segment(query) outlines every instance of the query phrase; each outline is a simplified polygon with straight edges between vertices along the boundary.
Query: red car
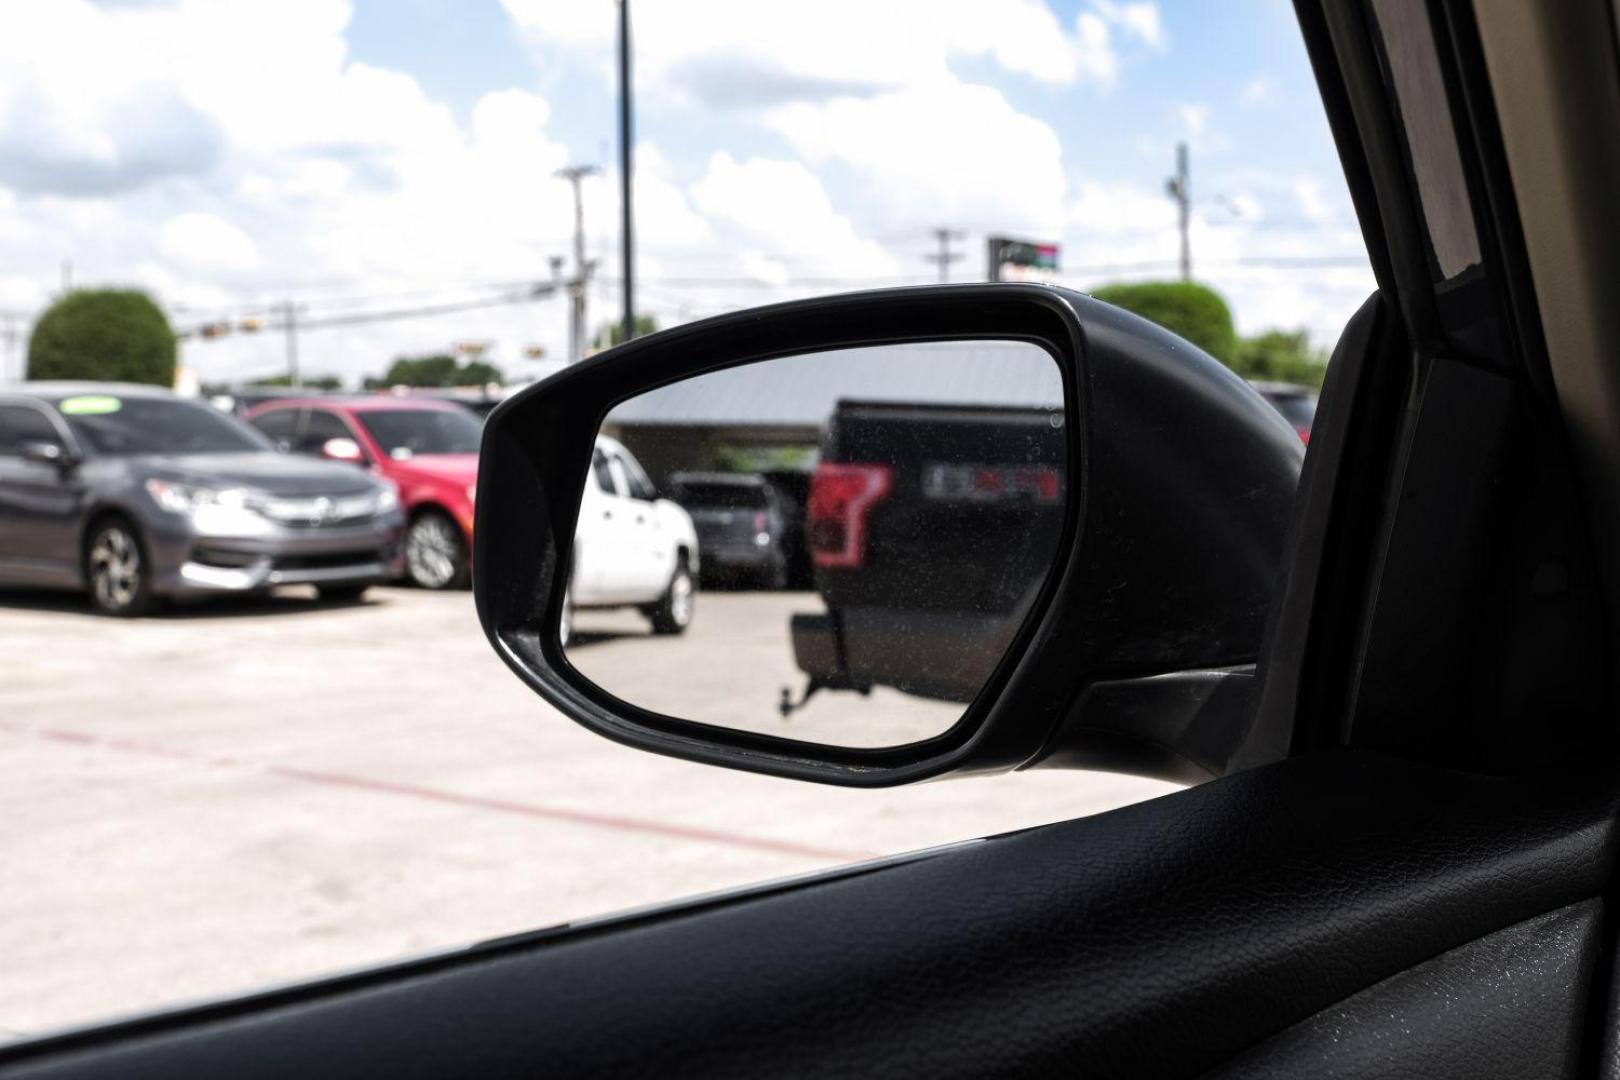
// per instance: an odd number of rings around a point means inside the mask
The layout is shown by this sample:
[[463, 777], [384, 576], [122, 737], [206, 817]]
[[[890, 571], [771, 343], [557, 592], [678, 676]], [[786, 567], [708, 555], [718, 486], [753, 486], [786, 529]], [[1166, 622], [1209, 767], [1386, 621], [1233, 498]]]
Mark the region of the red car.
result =
[[245, 413], [245, 419], [289, 452], [354, 463], [396, 483], [409, 523], [405, 539], [407, 576], [418, 586], [435, 589], [463, 588], [469, 581], [474, 505], [481, 424], [468, 410], [447, 401], [382, 396], [349, 398], [312, 397], [281, 399], [259, 405]]

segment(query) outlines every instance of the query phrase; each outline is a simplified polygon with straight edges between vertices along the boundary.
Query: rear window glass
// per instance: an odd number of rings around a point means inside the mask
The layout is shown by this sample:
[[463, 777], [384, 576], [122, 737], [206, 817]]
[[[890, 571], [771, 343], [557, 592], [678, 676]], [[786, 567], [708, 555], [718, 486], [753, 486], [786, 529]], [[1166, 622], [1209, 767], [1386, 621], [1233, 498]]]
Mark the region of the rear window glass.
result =
[[1297, 427], [1308, 428], [1312, 425], [1316, 409], [1316, 398], [1306, 395], [1287, 395], [1268, 398], [1274, 407], [1288, 420]]
[[462, 409], [411, 409], [407, 410], [365, 410], [358, 414], [360, 421], [385, 453], [396, 459], [403, 459], [419, 454], [477, 454], [483, 429], [478, 420]]
[[766, 491], [762, 486], [732, 484], [699, 483], [680, 485], [676, 493], [678, 500], [688, 505], [702, 507], [763, 509], [768, 505]]

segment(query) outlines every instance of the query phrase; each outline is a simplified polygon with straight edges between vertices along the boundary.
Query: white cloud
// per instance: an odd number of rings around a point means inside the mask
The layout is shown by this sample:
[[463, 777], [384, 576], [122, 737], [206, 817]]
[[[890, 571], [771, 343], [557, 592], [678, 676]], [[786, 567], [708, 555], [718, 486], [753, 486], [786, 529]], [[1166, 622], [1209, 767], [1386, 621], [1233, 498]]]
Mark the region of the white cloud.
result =
[[1267, 76], [1262, 75], [1253, 77], [1245, 82], [1239, 92], [1239, 99], [1246, 105], [1256, 105], [1266, 102], [1271, 98], [1274, 88], [1273, 80]]
[[1187, 134], [1194, 137], [1204, 134], [1207, 129], [1211, 110], [1209, 105], [1204, 103], [1180, 105], [1177, 110], [1178, 117]]
[[189, 269], [206, 272], [212, 270], [238, 271], [252, 269], [259, 264], [259, 252], [252, 239], [239, 228], [213, 215], [197, 212], [183, 212], [166, 221], [159, 234], [158, 249], [163, 256]]
[[[1103, 18], [1087, 12], [1069, 34], [1043, 0], [890, 0], [878, 6], [863, 0], [827, 0], [810, 7], [792, 7], [749, 0], [688, 0], [682, 3], [648, 3], [635, 8], [633, 29], [638, 80], [647, 87], [692, 91], [710, 101], [775, 103], [786, 98], [816, 100], [846, 94], [855, 96], [945, 74], [952, 58], [987, 57], [1007, 71], [1044, 82], [1111, 81], [1115, 68]], [[590, 53], [605, 68], [611, 61], [616, 22], [615, 0], [503, 0], [505, 7], [533, 45], [548, 55]], [[1157, 25], [1156, 15], [1140, 11], [1153, 5], [1123, 4], [1117, 17], [1137, 35]]]
[[777, 278], [780, 262], [769, 258], [775, 252], [792, 254], [795, 272], [859, 277], [895, 273], [898, 268], [892, 255], [875, 242], [861, 237], [848, 218], [834, 208], [819, 180], [804, 164], [796, 161], [753, 159], [740, 163], [723, 151], [712, 157], [707, 174], [691, 188], [695, 203], [712, 221], [734, 228], [738, 239], [748, 247], [743, 254], [752, 275]]
[[1119, 26], [1127, 35], [1150, 47], [1163, 48], [1168, 44], [1157, 2], [1122, 2], [1118, 0], [1093, 0], [1093, 6], [1109, 23]]
[[809, 163], [844, 168], [857, 177], [850, 194], [883, 222], [999, 222], [1010, 228], [1046, 228], [1060, 221], [1065, 186], [1059, 138], [1048, 124], [1017, 111], [997, 89], [945, 77], [864, 101], [842, 100], [816, 104], [798, 103], [773, 110], [768, 121]]

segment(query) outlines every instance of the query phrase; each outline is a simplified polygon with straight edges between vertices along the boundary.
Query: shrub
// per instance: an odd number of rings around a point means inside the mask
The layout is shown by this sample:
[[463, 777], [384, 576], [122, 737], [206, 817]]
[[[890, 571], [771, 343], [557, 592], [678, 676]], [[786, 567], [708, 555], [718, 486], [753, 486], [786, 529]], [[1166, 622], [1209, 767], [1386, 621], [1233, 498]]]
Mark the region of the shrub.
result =
[[1311, 347], [1306, 330], [1287, 331], [1274, 329], [1243, 339], [1239, 344], [1233, 368], [1246, 378], [1289, 382], [1316, 388], [1320, 387], [1326, 372], [1327, 358], [1322, 351]]
[[35, 324], [29, 341], [27, 377], [34, 380], [55, 379], [132, 382], [167, 387], [175, 385], [176, 339], [165, 315], [148, 296], [137, 290], [97, 290], [72, 291], [51, 305]]
[[1231, 365], [1236, 358], [1238, 341], [1230, 308], [1220, 295], [1206, 286], [1191, 282], [1171, 281], [1110, 284], [1093, 290], [1093, 297], [1121, 307], [1158, 324], [1198, 346], [1223, 363]]

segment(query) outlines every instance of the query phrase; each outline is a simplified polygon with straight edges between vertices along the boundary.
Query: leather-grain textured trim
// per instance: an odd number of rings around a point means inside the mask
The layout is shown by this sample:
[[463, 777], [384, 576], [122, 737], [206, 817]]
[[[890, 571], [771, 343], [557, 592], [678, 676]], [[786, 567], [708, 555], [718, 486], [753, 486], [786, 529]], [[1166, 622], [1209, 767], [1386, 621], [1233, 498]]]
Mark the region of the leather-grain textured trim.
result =
[[1413, 1077], [1446, 1077], [1452, 1080], [1496, 1080], [1517, 1077], [1557, 1080], [1577, 1075], [1587, 995], [1599, 943], [1602, 902], [1595, 899], [1562, 908], [1480, 938], [1380, 982], [1269, 1039], [1208, 1074], [1204, 1080], [1268, 1080], [1299, 1077], [1332, 1077], [1341, 1080], [1396, 1080]]

